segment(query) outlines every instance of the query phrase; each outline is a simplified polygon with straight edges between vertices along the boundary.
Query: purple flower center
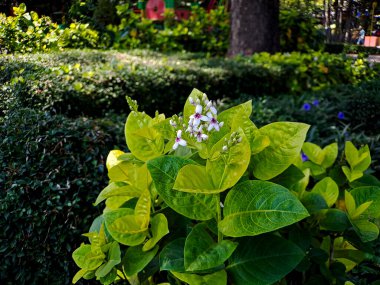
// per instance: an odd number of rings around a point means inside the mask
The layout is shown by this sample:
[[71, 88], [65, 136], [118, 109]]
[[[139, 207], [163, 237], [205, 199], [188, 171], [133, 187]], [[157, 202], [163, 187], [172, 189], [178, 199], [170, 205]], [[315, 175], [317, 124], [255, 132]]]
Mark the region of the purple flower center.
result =
[[210, 123], [212, 124], [216, 124], [217, 122], [218, 121], [214, 118], [212, 118]]
[[175, 141], [178, 142], [182, 141], [180, 140], [182, 139], [177, 137]]
[[202, 115], [198, 113], [197, 112], [194, 116], [195, 119], [200, 119]]

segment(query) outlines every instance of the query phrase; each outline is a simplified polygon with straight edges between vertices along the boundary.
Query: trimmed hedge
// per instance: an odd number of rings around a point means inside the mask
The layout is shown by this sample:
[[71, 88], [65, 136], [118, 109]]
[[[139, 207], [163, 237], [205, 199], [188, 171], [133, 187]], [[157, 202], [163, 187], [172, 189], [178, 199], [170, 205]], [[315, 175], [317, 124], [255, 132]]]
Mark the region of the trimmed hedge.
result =
[[0, 104], [0, 112], [5, 113], [14, 107], [30, 107], [45, 110], [52, 110], [72, 116], [84, 115], [101, 116], [109, 110], [121, 113], [127, 110], [125, 94], [139, 100], [142, 109], [152, 114], [157, 108], [168, 114], [179, 112], [181, 105], [192, 89], [196, 87], [211, 95], [212, 99], [229, 97], [236, 100], [242, 93], [255, 97], [262, 95], [274, 95], [282, 93], [291, 93], [298, 94], [305, 91], [319, 89], [339, 84], [356, 83], [370, 79], [378, 75], [378, 67], [372, 68], [364, 59], [353, 59], [338, 55], [330, 55], [317, 52], [308, 54], [260, 54], [247, 58], [225, 59], [203, 59], [200, 54], [179, 54], [170, 56], [152, 52], [140, 51], [122, 52], [80, 51], [74, 50], [60, 53], [4, 56], [0, 56], [0, 82], [3, 86], [0, 90], [0, 96], [4, 98]]
[[79, 236], [86, 231], [99, 210], [91, 205], [100, 191], [108, 182], [105, 163], [109, 150], [119, 146], [125, 145], [123, 136], [123, 123], [126, 116], [112, 116], [108, 119], [93, 120], [82, 118], [72, 120], [61, 116], [28, 109], [22, 109], [8, 113], [0, 127], [0, 235], [0, 280], [2, 285], [25, 284], [70, 284], [76, 268], [70, 254], [84, 240]]

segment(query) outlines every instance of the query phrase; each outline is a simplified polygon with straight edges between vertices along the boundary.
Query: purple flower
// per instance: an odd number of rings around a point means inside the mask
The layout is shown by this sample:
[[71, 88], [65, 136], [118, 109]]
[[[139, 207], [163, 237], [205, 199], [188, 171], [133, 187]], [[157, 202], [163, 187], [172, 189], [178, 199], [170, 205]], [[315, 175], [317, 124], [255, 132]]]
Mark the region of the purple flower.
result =
[[343, 112], [339, 112], [337, 116], [338, 118], [338, 119], [342, 120], [345, 119], [345, 116]]
[[305, 111], [309, 111], [311, 109], [311, 105], [308, 103], [304, 103], [303, 108]]
[[319, 104], [319, 100], [317, 99], [312, 102], [312, 103], [314, 106], [318, 106]]
[[187, 144], [187, 142], [183, 139], [181, 138], [182, 134], [182, 131], [180, 130], [177, 131], [177, 136], [175, 140], [175, 142], [173, 146], [174, 151], [175, 150], [177, 149], [179, 145], [184, 146], [188, 145]]
[[308, 161], [309, 160], [308, 156], [303, 153], [301, 153], [301, 157], [303, 162]]

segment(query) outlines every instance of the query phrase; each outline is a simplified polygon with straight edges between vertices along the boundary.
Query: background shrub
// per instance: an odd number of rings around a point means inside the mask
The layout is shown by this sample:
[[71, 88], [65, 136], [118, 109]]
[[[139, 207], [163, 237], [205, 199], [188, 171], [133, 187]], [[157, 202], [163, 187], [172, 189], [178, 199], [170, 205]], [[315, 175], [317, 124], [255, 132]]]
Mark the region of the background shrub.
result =
[[0, 90], [0, 94], [5, 100], [0, 105], [0, 111], [4, 113], [13, 106], [30, 107], [46, 110], [52, 109], [70, 116], [86, 115], [101, 116], [108, 110], [121, 113], [128, 109], [125, 98], [126, 95], [138, 99], [143, 109], [152, 115], [158, 108], [169, 115], [181, 111], [181, 103], [194, 86], [210, 94], [211, 98], [225, 98], [238, 99], [241, 93], [253, 97], [291, 93], [296, 95], [308, 90], [316, 90], [340, 84], [355, 83], [368, 80], [378, 75], [377, 66], [372, 67], [363, 59], [353, 59], [338, 55], [329, 55], [318, 52], [307, 54], [294, 53], [285, 55], [278, 54], [274, 55], [262, 54], [248, 58], [226, 59], [219, 58], [213, 59], [198, 58], [198, 54], [179, 54], [170, 56], [158, 53], [137, 50], [129, 52], [68, 51], [63, 53], [5, 56], [0, 58], [0, 83], [4, 85]]
[[0, 276], [1, 284], [70, 284], [75, 268], [71, 260], [71, 252], [81, 244], [80, 234], [87, 231], [90, 222], [98, 210], [91, 205], [100, 190], [107, 184], [108, 180], [104, 165], [108, 151], [118, 145], [125, 145], [122, 139], [124, 116], [110, 116], [106, 119], [92, 120], [84, 118], [71, 120], [59, 115], [54, 115], [29, 109], [22, 109], [8, 113], [0, 127], [0, 217], [0, 242], [0, 256], [2, 260], [0, 267]]

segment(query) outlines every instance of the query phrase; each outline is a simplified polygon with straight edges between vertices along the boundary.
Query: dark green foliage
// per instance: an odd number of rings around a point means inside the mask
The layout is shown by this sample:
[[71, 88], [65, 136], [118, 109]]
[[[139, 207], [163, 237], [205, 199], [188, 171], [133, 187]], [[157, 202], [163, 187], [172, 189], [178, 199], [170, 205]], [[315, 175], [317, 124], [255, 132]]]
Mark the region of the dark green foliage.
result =
[[299, 51], [306, 52], [310, 50], [321, 50], [323, 47], [324, 38], [321, 27], [318, 28], [318, 21], [313, 15], [309, 14], [304, 11], [295, 9], [286, 9], [280, 11], [280, 27], [281, 35], [280, 33], [281, 50], [285, 52], [295, 51]]
[[256, 55], [250, 58], [226, 59], [219, 58], [211, 59], [200, 58], [200, 54], [180, 54], [168, 56], [164, 54], [136, 50], [126, 53], [115, 52], [73, 51], [58, 53], [17, 56], [5, 56], [0, 58], [0, 83], [3, 84], [0, 94], [5, 100], [0, 103], [0, 112], [5, 112], [14, 106], [39, 108], [45, 110], [54, 109], [58, 112], [73, 116], [82, 115], [101, 116], [108, 110], [122, 113], [127, 110], [126, 95], [138, 99], [143, 109], [152, 115], [157, 108], [169, 114], [181, 111], [181, 104], [191, 90], [195, 86], [210, 94], [212, 98], [228, 98], [237, 99], [242, 93], [254, 97], [292, 92], [296, 94], [309, 90], [320, 89], [338, 84], [356, 83], [370, 79], [378, 74], [374, 68], [370, 68], [369, 64], [361, 59], [357, 60], [320, 53], [301, 54], [295, 53], [285, 55], [277, 54], [272, 56], [268, 54]]
[[[264, 96], [253, 99], [253, 120], [260, 126], [264, 125], [277, 120], [282, 121], [295, 121], [304, 122], [310, 124], [311, 128], [308, 134], [308, 141], [312, 141], [322, 145], [326, 145], [336, 141], [343, 145], [345, 140], [351, 140], [357, 145], [361, 145], [368, 144], [371, 150], [373, 164], [373, 169], [380, 174], [380, 169], [378, 163], [380, 160], [380, 138], [379, 133], [380, 125], [379, 121], [380, 97], [380, 80], [374, 80], [370, 82], [362, 83], [355, 87], [348, 85], [342, 85], [323, 90], [311, 92], [305, 92], [298, 97], [287, 94], [280, 95], [276, 97], [270, 96]], [[238, 102], [243, 102], [248, 99], [249, 95], [243, 95]], [[339, 119], [338, 114], [343, 113], [344, 118]]]
[[76, 268], [71, 260], [71, 252], [85, 240], [80, 238], [80, 233], [86, 232], [93, 218], [100, 211], [92, 206], [99, 191], [108, 181], [104, 163], [109, 150], [116, 145], [124, 145], [121, 137], [124, 116], [108, 116], [109, 119], [92, 120], [84, 118], [73, 120], [60, 116], [27, 109], [9, 112], [0, 126], [0, 217], [0, 241], [0, 256], [2, 261], [0, 265], [0, 276], [1, 284], [69, 284]]

